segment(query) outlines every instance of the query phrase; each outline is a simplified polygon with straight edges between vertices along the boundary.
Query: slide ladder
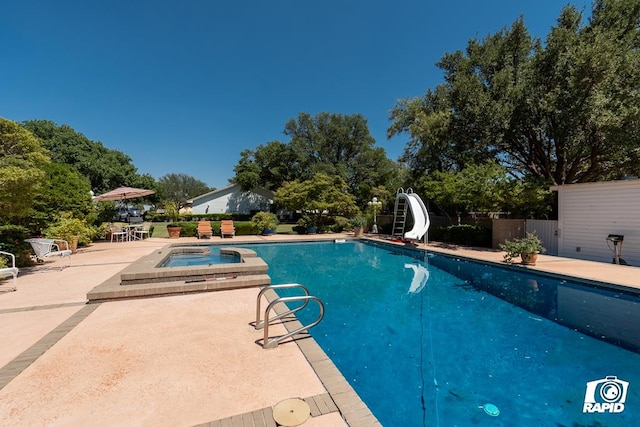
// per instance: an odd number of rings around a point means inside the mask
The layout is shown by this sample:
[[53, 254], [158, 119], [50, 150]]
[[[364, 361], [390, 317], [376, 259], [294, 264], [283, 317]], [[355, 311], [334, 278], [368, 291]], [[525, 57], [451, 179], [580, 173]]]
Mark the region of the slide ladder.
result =
[[[270, 285], [263, 287], [257, 296], [256, 313], [256, 321], [254, 326], [256, 330], [264, 329], [263, 348], [276, 348], [281, 341], [292, 336], [306, 331], [320, 322], [324, 316], [324, 306], [321, 300], [314, 296], [309, 295], [309, 291], [305, 286], [295, 283], [290, 284]], [[316, 320], [306, 325], [300, 327], [281, 336], [269, 339], [269, 325], [274, 321], [282, 319], [303, 309], [307, 305], [309, 301], [313, 301], [317, 303], [319, 308], [319, 314]], [[260, 303], [262, 295], [269, 290], [282, 289], [287, 288], [301, 289], [305, 295], [286, 297], [280, 297], [270, 302], [264, 312], [264, 319], [261, 319]], [[285, 311], [281, 311], [273, 317], [269, 318], [269, 314], [277, 304], [288, 302], [303, 302], [303, 304], [293, 309]]]
[[[399, 188], [396, 194], [396, 198], [394, 212], [394, 220], [392, 232], [392, 237], [413, 240], [419, 240], [427, 233], [430, 223], [428, 211], [421, 198], [410, 188], [405, 191], [403, 188]], [[406, 231], [407, 217], [410, 210], [413, 218], [413, 229]]]
[[[407, 216], [408, 204], [405, 198], [398, 197], [398, 194], [404, 193], [404, 189], [400, 187], [397, 191], [394, 209], [394, 220], [392, 230], [392, 237], [403, 238], [406, 222]], [[412, 192], [412, 188], [407, 190]]]

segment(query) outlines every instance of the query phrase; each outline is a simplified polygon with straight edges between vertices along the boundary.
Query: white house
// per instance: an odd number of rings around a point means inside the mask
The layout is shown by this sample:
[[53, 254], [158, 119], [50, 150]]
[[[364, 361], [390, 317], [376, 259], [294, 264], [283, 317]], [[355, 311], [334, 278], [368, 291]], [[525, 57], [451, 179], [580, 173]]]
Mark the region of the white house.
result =
[[269, 211], [274, 199], [274, 195], [271, 191], [263, 189], [256, 190], [249, 192], [244, 192], [239, 185], [233, 184], [228, 186], [196, 197], [188, 201], [192, 205], [191, 212], [194, 214], [233, 213], [248, 214], [252, 211]]
[[559, 213], [557, 229], [558, 241], [558, 256], [583, 259], [611, 263], [614, 258], [614, 243], [606, 238], [610, 235], [622, 235], [621, 258], [629, 265], [640, 266], [640, 179], [625, 180], [552, 186], [550, 190], [558, 192], [558, 201]]

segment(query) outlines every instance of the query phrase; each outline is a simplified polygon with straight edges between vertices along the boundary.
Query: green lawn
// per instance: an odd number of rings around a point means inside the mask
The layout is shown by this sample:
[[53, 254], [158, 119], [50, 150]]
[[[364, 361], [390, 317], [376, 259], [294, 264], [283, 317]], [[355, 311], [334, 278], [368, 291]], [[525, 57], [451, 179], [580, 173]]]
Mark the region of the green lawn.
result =
[[151, 235], [151, 237], [168, 238], [168, 233], [166, 227], [166, 225], [170, 222], [155, 222], [151, 224], [151, 225], [153, 229]]
[[280, 224], [277, 226], [276, 233], [279, 234], [296, 234], [293, 230], [293, 226], [294, 228], [295, 224]]

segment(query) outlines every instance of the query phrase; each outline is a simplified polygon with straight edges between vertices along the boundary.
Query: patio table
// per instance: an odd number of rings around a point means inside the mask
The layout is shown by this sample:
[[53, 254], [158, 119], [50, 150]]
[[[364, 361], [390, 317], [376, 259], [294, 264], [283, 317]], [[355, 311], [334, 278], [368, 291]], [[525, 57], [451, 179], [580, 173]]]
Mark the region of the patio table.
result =
[[143, 225], [144, 224], [127, 224], [129, 225], [124, 225], [123, 227], [127, 232], [127, 241], [129, 241], [136, 240], [135, 231], [138, 229], [142, 229]]

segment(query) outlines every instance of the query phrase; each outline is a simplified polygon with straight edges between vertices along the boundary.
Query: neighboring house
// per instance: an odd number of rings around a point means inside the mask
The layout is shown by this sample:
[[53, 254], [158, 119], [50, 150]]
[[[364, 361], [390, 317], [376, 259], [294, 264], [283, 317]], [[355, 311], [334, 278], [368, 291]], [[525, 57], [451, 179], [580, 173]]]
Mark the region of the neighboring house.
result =
[[273, 203], [274, 197], [273, 192], [264, 189], [260, 189], [249, 192], [244, 192], [239, 185], [234, 184], [199, 196], [187, 201], [192, 204], [191, 213], [193, 214], [234, 213], [249, 214], [253, 211], [269, 211]]
[[552, 191], [557, 191], [559, 212], [557, 229], [558, 241], [558, 256], [583, 259], [611, 263], [614, 257], [614, 243], [606, 239], [610, 235], [624, 235], [621, 257], [629, 265], [640, 266], [640, 179], [574, 184], [550, 187]]

